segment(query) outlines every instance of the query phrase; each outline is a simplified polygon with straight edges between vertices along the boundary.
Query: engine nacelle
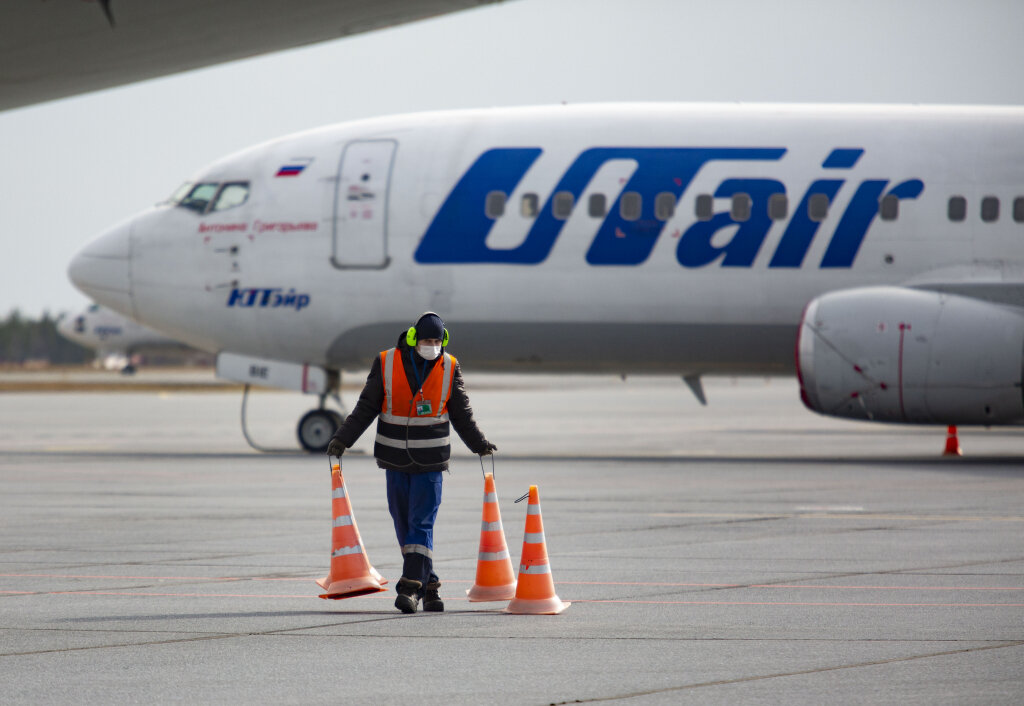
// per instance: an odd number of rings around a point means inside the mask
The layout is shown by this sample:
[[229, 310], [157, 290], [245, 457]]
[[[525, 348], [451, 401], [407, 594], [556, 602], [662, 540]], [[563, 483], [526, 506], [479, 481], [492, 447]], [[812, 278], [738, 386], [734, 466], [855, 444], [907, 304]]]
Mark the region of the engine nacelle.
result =
[[957, 295], [895, 287], [872, 287], [828, 293], [812, 301], [807, 307], [798, 333], [797, 364], [802, 399], [807, 407], [819, 413], [848, 418], [927, 424], [1024, 424], [1024, 311]]

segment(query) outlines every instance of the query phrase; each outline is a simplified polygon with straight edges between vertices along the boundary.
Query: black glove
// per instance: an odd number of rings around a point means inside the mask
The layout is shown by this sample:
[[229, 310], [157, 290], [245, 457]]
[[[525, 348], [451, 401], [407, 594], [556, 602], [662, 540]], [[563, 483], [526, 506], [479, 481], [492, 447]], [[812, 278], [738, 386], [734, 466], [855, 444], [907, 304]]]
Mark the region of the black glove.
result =
[[326, 451], [327, 455], [340, 457], [343, 453], [346, 447], [344, 445], [338, 438], [332, 438], [329, 443]]
[[483, 450], [479, 452], [479, 455], [484, 456], [491, 455], [495, 451], [497, 451], [497, 447], [493, 444], [487, 441], [485, 441], [483, 446]]

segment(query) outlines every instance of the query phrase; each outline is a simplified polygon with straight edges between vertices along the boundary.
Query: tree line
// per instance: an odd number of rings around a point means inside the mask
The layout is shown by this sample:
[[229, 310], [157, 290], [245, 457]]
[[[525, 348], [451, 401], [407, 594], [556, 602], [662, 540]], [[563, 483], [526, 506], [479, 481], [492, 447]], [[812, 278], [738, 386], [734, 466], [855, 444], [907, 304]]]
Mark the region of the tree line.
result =
[[23, 364], [28, 361], [44, 361], [54, 364], [73, 364], [91, 361], [94, 355], [91, 350], [64, 338], [57, 331], [57, 319], [44, 312], [40, 320], [24, 317], [15, 308], [0, 323], [0, 364]]

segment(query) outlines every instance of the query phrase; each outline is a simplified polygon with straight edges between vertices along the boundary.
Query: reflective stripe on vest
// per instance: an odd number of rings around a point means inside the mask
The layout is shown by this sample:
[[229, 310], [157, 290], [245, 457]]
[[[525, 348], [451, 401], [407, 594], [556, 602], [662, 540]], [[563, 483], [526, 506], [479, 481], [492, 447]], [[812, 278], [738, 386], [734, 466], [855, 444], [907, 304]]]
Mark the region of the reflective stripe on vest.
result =
[[441, 422], [449, 422], [449, 416], [447, 412], [437, 417], [402, 417], [389, 413], [382, 412], [379, 416], [381, 420], [387, 423], [404, 426], [431, 426]]
[[450, 443], [450, 436], [441, 437], [432, 439], [424, 439], [420, 440], [416, 439], [395, 439], [387, 437], [382, 434], [378, 433], [375, 440], [376, 442], [386, 446], [403, 449], [406, 448], [431, 448], [448, 446]]
[[393, 376], [394, 360], [396, 349], [393, 348], [386, 351], [384, 359], [384, 381], [385, 399], [383, 412], [389, 413], [393, 411]]

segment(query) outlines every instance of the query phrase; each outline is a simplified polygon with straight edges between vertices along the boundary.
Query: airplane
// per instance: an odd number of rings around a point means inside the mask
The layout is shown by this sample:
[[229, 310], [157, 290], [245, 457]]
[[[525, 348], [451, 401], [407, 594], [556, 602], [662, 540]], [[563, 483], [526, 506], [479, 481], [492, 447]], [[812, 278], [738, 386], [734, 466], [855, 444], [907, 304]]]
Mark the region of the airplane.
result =
[[238, 152], [196, 172], [170, 199], [115, 226], [82, 249], [68, 266], [71, 281], [94, 300], [218, 357], [218, 375], [243, 382], [271, 384], [320, 395], [320, 407], [304, 416], [297, 433], [304, 449], [322, 450], [336, 425], [323, 400], [339, 389], [341, 369], [363, 368], [424, 310], [438, 311], [450, 326], [452, 351], [477, 370], [680, 374], [702, 402], [701, 374], [797, 374], [803, 401], [812, 411], [845, 418], [916, 424], [1020, 425], [1024, 418], [1024, 108], [990, 107], [692, 104], [595, 104], [436, 112], [353, 121], [287, 136]]
[[140, 349], [182, 349], [187, 347], [181, 343], [107, 308], [94, 303], [76, 316], [63, 316], [58, 320], [57, 329], [60, 334], [69, 340], [96, 351], [98, 364], [108, 370], [119, 370], [125, 374], [133, 374], [136, 370], [134, 359]]

